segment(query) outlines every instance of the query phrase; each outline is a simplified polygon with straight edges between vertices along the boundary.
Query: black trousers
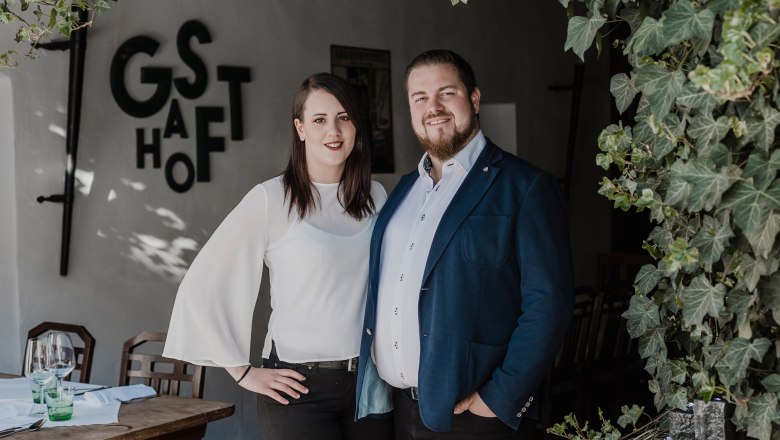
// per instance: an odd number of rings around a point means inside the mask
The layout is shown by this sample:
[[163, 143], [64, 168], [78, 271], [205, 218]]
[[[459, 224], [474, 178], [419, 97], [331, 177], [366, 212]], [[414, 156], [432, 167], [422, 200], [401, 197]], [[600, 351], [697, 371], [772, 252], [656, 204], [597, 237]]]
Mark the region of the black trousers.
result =
[[433, 432], [423, 425], [420, 414], [418, 402], [399, 389], [393, 391], [395, 430], [395, 440], [535, 440], [535, 420], [529, 419], [524, 420], [517, 431], [508, 426], [497, 418], [482, 417], [467, 411], [461, 414], [453, 416], [452, 428], [450, 432], [441, 433]]
[[[293, 368], [307, 377], [303, 383], [309, 390], [309, 394], [301, 394], [300, 399], [288, 398], [289, 404], [283, 405], [262, 394], [258, 394], [257, 408], [262, 440], [391, 440], [393, 436], [392, 413], [380, 418], [367, 418], [354, 422], [356, 373], [339, 370], [330, 370], [324, 369], [317, 371], [309, 370], [305, 367]], [[273, 368], [272, 363], [264, 359], [264, 367]], [[278, 368], [289, 368], [283, 365]]]

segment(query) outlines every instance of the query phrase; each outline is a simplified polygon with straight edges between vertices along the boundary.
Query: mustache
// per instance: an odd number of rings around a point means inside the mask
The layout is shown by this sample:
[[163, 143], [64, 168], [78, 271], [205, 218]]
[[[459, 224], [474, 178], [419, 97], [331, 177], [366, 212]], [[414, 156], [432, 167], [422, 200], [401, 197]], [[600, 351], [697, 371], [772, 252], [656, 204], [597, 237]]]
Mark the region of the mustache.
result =
[[428, 114], [424, 116], [422, 122], [425, 123], [434, 118], [443, 117], [454, 117], [453, 113], [442, 111], [434, 114]]

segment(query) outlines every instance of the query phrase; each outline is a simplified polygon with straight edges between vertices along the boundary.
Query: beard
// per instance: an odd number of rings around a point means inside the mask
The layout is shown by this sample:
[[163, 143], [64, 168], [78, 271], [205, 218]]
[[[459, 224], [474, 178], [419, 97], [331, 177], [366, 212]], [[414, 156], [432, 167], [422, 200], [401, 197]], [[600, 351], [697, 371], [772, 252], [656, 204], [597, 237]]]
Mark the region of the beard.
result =
[[[451, 158], [466, 146], [467, 142], [471, 139], [478, 129], [478, 121], [476, 113], [472, 113], [471, 117], [467, 126], [462, 130], [455, 129], [455, 133], [451, 135], [442, 137], [435, 141], [426, 135], [417, 135], [419, 141], [424, 151], [439, 160], [443, 162]], [[423, 124], [428, 120], [432, 118], [444, 116], [455, 117], [450, 113], [442, 112], [434, 115], [429, 115], [423, 118]]]

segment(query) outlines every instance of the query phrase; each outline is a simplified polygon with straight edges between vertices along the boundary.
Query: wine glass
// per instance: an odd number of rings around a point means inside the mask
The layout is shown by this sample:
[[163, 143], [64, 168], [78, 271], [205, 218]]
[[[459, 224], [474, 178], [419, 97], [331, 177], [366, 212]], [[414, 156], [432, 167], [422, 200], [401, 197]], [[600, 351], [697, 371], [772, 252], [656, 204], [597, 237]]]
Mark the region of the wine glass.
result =
[[[38, 402], [44, 402], [43, 396], [46, 386], [55, 376], [54, 371], [50, 368], [48, 340], [41, 338], [32, 338], [27, 341], [25, 354], [24, 373], [26, 377], [32, 381], [38, 390]], [[42, 414], [46, 411], [35, 413]]]
[[57, 379], [57, 387], [61, 387], [63, 378], [72, 372], [75, 366], [75, 353], [71, 339], [67, 333], [61, 332], [51, 332], [48, 336], [49, 362], [50, 368]]

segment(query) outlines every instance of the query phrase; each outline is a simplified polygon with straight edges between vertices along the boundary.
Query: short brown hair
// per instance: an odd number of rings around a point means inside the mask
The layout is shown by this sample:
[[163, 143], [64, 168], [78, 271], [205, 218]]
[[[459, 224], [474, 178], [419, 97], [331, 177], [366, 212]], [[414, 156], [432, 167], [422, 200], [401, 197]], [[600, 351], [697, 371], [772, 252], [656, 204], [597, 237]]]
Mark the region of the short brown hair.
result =
[[477, 86], [476, 78], [472, 69], [468, 62], [458, 54], [452, 51], [445, 49], [432, 49], [424, 52], [415, 57], [406, 68], [404, 83], [408, 94], [408, 81], [411, 71], [416, 68], [422, 66], [448, 64], [456, 68], [460, 81], [465, 85], [468, 95], [471, 96]]

